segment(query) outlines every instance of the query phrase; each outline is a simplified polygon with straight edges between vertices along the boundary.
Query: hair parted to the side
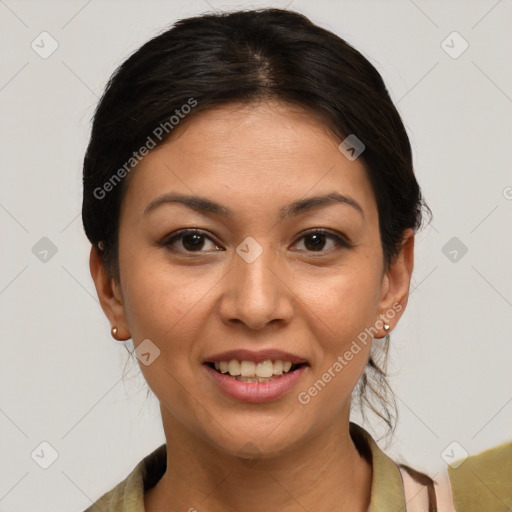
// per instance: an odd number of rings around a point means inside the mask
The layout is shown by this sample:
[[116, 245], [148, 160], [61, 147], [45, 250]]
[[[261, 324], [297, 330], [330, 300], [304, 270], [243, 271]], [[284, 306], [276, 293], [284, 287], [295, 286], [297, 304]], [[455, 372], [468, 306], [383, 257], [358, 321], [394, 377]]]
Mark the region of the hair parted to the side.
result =
[[[95, 113], [90, 141], [84, 158], [82, 219], [88, 240], [101, 252], [104, 264], [111, 277], [119, 281], [118, 254], [118, 228], [121, 203], [139, 157], [137, 152], [151, 139], [155, 146], [165, 142], [173, 133], [169, 123], [170, 116], [180, 117], [178, 123], [188, 123], [200, 112], [229, 103], [246, 103], [274, 99], [298, 106], [319, 117], [340, 141], [352, 133], [365, 144], [365, 150], [359, 157], [364, 165], [376, 198], [385, 269], [391, 264], [400, 250], [404, 229], [421, 227], [423, 210], [430, 212], [423, 200], [413, 170], [411, 148], [405, 128], [379, 73], [365, 57], [337, 35], [314, 24], [306, 16], [292, 11], [272, 8], [210, 14], [180, 20], [170, 28], [144, 44], [115, 71], [108, 83]], [[396, 406], [385, 377], [386, 356], [380, 367], [372, 355], [356, 390], [362, 407], [364, 402], [385, 421], [391, 434], [395, 428]], [[381, 412], [366, 393], [372, 393], [380, 403]]]

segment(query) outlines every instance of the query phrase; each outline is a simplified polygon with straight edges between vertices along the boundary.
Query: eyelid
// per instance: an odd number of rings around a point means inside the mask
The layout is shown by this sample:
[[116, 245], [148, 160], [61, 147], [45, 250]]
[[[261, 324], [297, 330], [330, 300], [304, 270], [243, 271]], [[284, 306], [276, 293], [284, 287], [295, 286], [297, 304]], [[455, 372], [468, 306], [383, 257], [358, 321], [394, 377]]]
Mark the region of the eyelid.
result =
[[[323, 235], [334, 240], [338, 250], [339, 249], [349, 249], [353, 247], [353, 245], [346, 235], [338, 231], [324, 228], [312, 228], [298, 234], [296, 239], [293, 245], [295, 245], [301, 240], [309, 235], [318, 234]], [[171, 244], [189, 234], [198, 234], [208, 239], [217, 246], [222, 245], [217, 242], [213, 236], [206, 231], [199, 228], [183, 228], [172, 233], [164, 237], [161, 241], [157, 242], [158, 246], [170, 248]], [[184, 254], [194, 254], [199, 255], [210, 252], [208, 251], [182, 251], [176, 250], [176, 252], [181, 252]], [[325, 251], [304, 251], [312, 255], [316, 254], [320, 255], [332, 252], [333, 249]]]
[[[168, 247], [175, 241], [180, 239], [187, 235], [195, 234], [200, 235], [208, 239], [212, 242], [217, 246], [221, 245], [215, 239], [215, 238], [206, 231], [199, 228], [183, 228], [165, 236], [164, 238], [156, 243], [160, 246], [164, 247]], [[184, 251], [185, 254], [200, 254], [208, 251]]]
[[[342, 248], [351, 248], [353, 245], [347, 236], [340, 232], [334, 230], [330, 230], [325, 228], [312, 228], [307, 230], [300, 233], [297, 238], [295, 244], [300, 240], [306, 236], [314, 234], [320, 234], [330, 238], [334, 239], [337, 245]], [[313, 254], [316, 252], [319, 254], [330, 252], [331, 251], [307, 251]]]

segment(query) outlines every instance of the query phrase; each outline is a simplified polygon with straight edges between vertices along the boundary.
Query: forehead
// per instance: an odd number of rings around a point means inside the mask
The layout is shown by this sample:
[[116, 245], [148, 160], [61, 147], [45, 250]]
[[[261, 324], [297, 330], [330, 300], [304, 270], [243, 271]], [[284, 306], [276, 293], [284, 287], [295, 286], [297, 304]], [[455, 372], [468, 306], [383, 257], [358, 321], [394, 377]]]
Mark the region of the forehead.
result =
[[368, 209], [375, 208], [374, 196], [362, 159], [348, 160], [338, 148], [340, 141], [318, 117], [296, 106], [273, 101], [240, 105], [231, 104], [198, 113], [178, 126], [167, 141], [150, 152], [136, 167], [130, 176], [126, 199], [132, 207], [143, 208], [158, 195], [173, 191], [210, 197], [234, 205], [233, 210], [246, 206], [251, 201], [280, 206], [290, 200], [334, 191], [357, 198]]

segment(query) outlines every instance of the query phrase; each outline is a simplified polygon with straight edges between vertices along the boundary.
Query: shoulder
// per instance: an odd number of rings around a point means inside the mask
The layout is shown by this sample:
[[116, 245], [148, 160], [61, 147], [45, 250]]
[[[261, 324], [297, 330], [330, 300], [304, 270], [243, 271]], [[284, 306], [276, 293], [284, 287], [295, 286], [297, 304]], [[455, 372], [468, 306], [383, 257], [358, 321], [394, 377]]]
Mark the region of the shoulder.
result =
[[112, 489], [103, 495], [88, 508], [83, 512], [139, 512], [144, 510], [144, 494], [146, 490], [154, 486], [166, 470], [166, 445], [163, 444], [141, 460], [127, 477]]
[[508, 511], [512, 510], [512, 442], [507, 442], [489, 449], [465, 459], [461, 459], [449, 465], [448, 473], [452, 489], [454, 504], [457, 511], [472, 512], [479, 512], [483, 510], [490, 512]]
[[88, 508], [83, 512], [111, 512], [115, 511], [124, 512], [138, 511], [141, 499], [143, 503], [142, 480], [141, 470], [138, 464], [137, 466], [127, 478], [118, 484], [112, 489], [103, 495]]

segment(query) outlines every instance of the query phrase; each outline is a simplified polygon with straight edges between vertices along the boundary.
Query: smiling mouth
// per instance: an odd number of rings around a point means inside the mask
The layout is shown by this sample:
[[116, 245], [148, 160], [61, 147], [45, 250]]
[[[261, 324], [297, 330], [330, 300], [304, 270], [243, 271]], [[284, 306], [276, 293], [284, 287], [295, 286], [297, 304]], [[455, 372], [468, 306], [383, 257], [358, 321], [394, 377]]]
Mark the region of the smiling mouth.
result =
[[241, 361], [233, 359], [229, 361], [205, 362], [209, 367], [218, 372], [239, 381], [250, 383], [256, 383], [267, 382], [279, 379], [286, 375], [291, 373], [304, 366], [309, 366], [307, 362], [299, 363], [291, 363], [290, 361], [274, 360], [276, 361], [268, 360], [257, 363], [245, 360]]

